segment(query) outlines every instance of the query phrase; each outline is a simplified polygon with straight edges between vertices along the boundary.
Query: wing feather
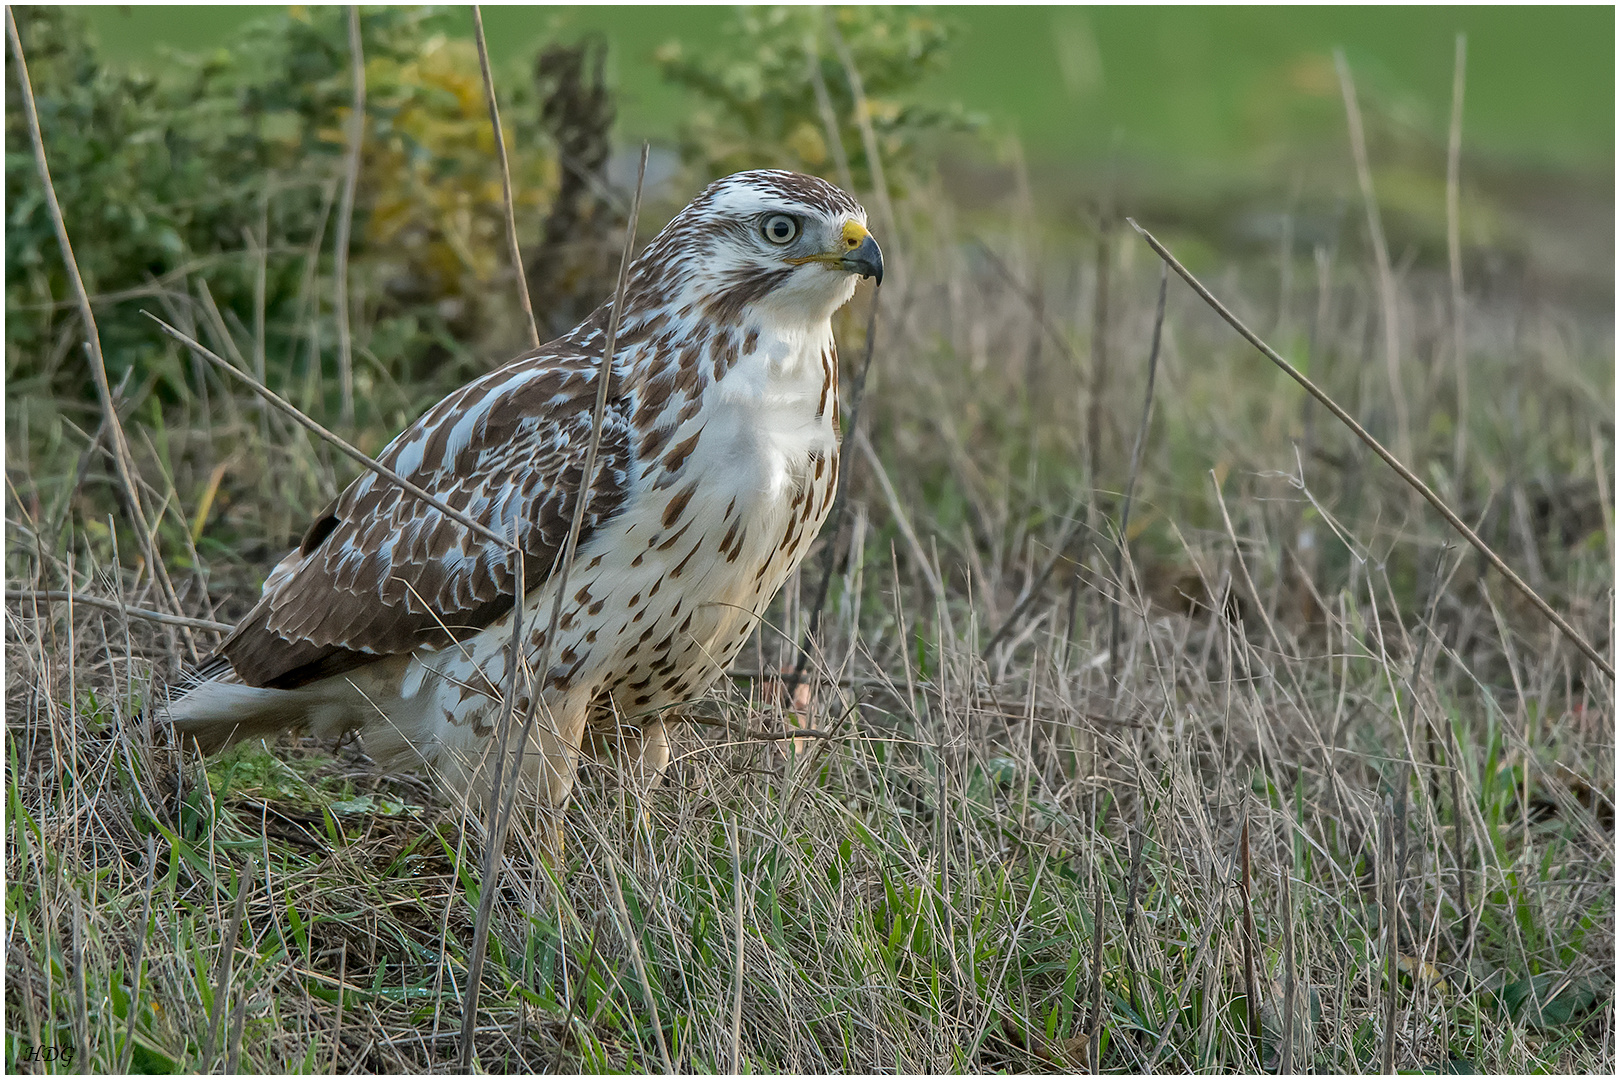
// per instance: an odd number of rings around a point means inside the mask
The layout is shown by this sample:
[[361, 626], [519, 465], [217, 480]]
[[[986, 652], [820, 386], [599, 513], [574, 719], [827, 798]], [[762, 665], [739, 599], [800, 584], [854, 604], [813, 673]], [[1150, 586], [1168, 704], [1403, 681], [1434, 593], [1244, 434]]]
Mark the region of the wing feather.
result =
[[[512, 608], [515, 581], [508, 550], [477, 536], [380, 476], [367, 471], [312, 523], [300, 546], [271, 573], [261, 600], [220, 647], [241, 679], [251, 686], [290, 688], [418, 647], [441, 648], [477, 632]], [[516, 531], [524, 559], [524, 593], [544, 583], [561, 553], [582, 482], [595, 402], [599, 359], [573, 347], [513, 362], [447, 397], [389, 444], [377, 460], [504, 537]], [[632, 464], [630, 402], [615, 374], [580, 542], [621, 508]]]

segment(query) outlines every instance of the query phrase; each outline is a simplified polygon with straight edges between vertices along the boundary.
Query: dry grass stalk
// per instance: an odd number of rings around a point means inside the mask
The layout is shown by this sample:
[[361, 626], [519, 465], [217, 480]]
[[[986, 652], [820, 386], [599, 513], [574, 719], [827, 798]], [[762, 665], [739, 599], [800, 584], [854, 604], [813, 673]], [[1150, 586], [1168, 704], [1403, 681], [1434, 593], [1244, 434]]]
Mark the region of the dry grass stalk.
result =
[[330, 1064], [328, 1070], [330, 1074], [336, 1075], [342, 1041], [345, 999], [347, 984], [348, 945], [345, 941], [342, 946], [337, 984], [337, 1006], [332, 1039], [332, 1051]]
[[625, 903], [616, 859], [610, 847], [604, 847], [610, 879], [610, 895], [620, 920], [621, 935], [629, 949], [635, 972], [640, 984], [644, 1001], [651, 1016], [653, 1030], [661, 1064], [666, 1075], [675, 1073], [658, 1008], [639, 941], [639, 927], [631, 920]]
[[1411, 486], [1545, 617], [1614, 683], [1615, 674], [1612, 665], [1561, 615], [1544, 600], [1437, 495], [1423, 481], [1371, 435], [1333, 399], [1244, 325], [1148, 231], [1131, 221], [1132, 225], [1163, 260], [1242, 336], [1318, 400]]
[[216, 366], [246, 384], [265, 400], [353, 460], [486, 539], [509, 549], [511, 542], [456, 508], [432, 495], [374, 459], [309, 417], [306, 413], [190, 337], [157, 317], [147, 313], [164, 333]]
[[348, 5], [347, 22], [352, 93], [351, 111], [334, 251], [334, 311], [338, 341], [341, 406], [341, 420], [347, 427], [354, 424], [354, 384], [348, 286], [348, 263], [354, 206], [358, 184], [366, 118], [365, 66], [358, 5]]
[[[553, 646], [586, 509], [599, 450], [613, 362], [639, 215], [649, 147], [644, 143], [603, 350], [591, 432], [582, 474], [586, 486], [576, 501], [567, 537], [555, 570], [558, 582], [535, 678], [540, 680], [550, 670]], [[520, 770], [514, 766], [507, 777], [507, 741], [514, 714], [502, 716], [500, 742], [491, 785], [487, 819], [483, 878], [472, 958], [469, 966], [461, 1044], [462, 1068], [470, 1068], [473, 1052], [473, 1032], [491, 916], [501, 868], [504, 844], [520, 791]], [[533, 692], [516, 745], [521, 756], [544, 703], [538, 685]]]
[[1109, 354], [1109, 282], [1112, 260], [1111, 239], [1113, 220], [1105, 213], [1098, 218], [1094, 266], [1095, 291], [1093, 297], [1086, 434], [1086, 469], [1092, 489], [1097, 489], [1102, 467], [1103, 430], [1107, 414], [1105, 403], [1108, 380]]
[[133, 973], [131, 997], [126, 1035], [118, 1055], [119, 1073], [129, 1074], [136, 1039], [136, 1018], [139, 1011], [141, 992], [145, 974], [146, 948], [149, 936], [153, 894], [156, 886], [156, 867], [157, 861], [156, 836], [149, 836], [147, 843], [147, 873], [140, 919], [137, 925], [139, 931], [134, 958], [130, 969]]
[[[1296, 1070], [1294, 1059], [1297, 1043], [1303, 1041], [1295, 1030], [1301, 1025], [1296, 1012], [1299, 993], [1294, 938], [1293, 905], [1290, 870], [1285, 867], [1281, 873], [1280, 897], [1283, 913], [1283, 956], [1284, 974], [1283, 1027], [1277, 1071], [1283, 1075], [1292, 1075]], [[1308, 1008], [1304, 1028], [1309, 1031], [1309, 1012]]]
[[[814, 758], [784, 768], [768, 749], [789, 717], [750, 680], [692, 707], [706, 722], [683, 730], [666, 787], [639, 801], [586, 769], [568, 820], [575, 860], [547, 868], [519, 841], [504, 851], [472, 1041], [483, 1066], [537, 1072], [659, 1070], [658, 1027], [672, 1066], [813, 1072], [1256, 1069], [1274, 1055], [1293, 949], [1295, 1024], [1321, 987], [1322, 1039], [1285, 1043], [1298, 1070], [1356, 1072], [1380, 1067], [1387, 1001], [1386, 895], [1367, 891], [1367, 863], [1392, 884], [1414, 962], [1439, 967], [1451, 992], [1400, 966], [1395, 1068], [1433, 1068], [1455, 1052], [1483, 1071], [1613, 1071], [1604, 990], [1568, 1024], [1539, 1021], [1612, 969], [1612, 700], [1576, 652], [1559, 646], [1515, 594], [1490, 605], [1464, 570], [1435, 576], [1415, 545], [1442, 549], [1449, 533], [1433, 518], [1386, 525], [1395, 482], [1357, 473], [1327, 430], [1296, 469], [1290, 434], [1244, 419], [1282, 411], [1223, 325], [1171, 312], [1163, 329], [1153, 437], [1144, 446], [1123, 580], [1144, 617], [1122, 619], [1118, 717], [1110, 720], [1108, 592], [1088, 567], [1071, 633], [1061, 624], [1070, 574], [1040, 571], [1074, 526], [1056, 513], [1082, 484], [1086, 370], [1049, 367], [1041, 390], [1058, 410], [1031, 425], [1023, 371], [988, 365], [963, 378], [976, 341], [1028, 341], [1039, 322], [990, 265], [959, 260], [960, 236], [917, 235], [927, 277], [884, 313], [885, 357], [861, 414], [921, 551], [907, 544], [875, 478], [854, 478], [835, 594], [817, 628], [814, 672], [832, 700]], [[166, 773], [163, 745], [131, 718], [147, 670], [173, 656], [167, 627], [72, 602], [8, 610], [8, 845], [7, 1006], [21, 1042], [81, 1037], [86, 1070], [219, 1068], [197, 1056], [234, 889], [226, 851], [256, 851], [264, 872], [248, 896], [229, 990], [225, 1065], [263, 1073], [339, 1069], [420, 1073], [456, 1068], [479, 847], [414, 778], [377, 778], [355, 751], [287, 741], [272, 755], [256, 747]], [[8, 518], [29, 549], [13, 561], [12, 588], [72, 591], [162, 608], [118, 578], [103, 516], [71, 490], [78, 442], [53, 466], [65, 488], [33, 510], [16, 475]], [[171, 500], [165, 530], [187, 518], [219, 459], [254, 437], [248, 394], [213, 383], [210, 415], [187, 414], [194, 438], [149, 441], [174, 456], [148, 493]], [[1476, 383], [1522, 372], [1525, 415], [1563, 407], [1559, 379], [1602, 377], [1606, 337], [1572, 363], [1539, 348], [1534, 314], [1510, 354], [1489, 309], [1469, 313]], [[1538, 523], [1532, 494], [1525, 520], [1573, 620], [1602, 617], [1612, 573], [1595, 523], [1575, 545]], [[1146, 350], [1160, 270], [1117, 258], [1109, 293], [1117, 356]], [[1350, 357], [1378, 295], [1348, 278], [1320, 306], [1312, 357]], [[1248, 808], [1250, 888], [1263, 1059], [1245, 1025], [1238, 817]], [[1294, 505], [1307, 505], [1323, 558], [1298, 586], [1310, 604], [1289, 604], [1291, 571], [1266, 557], [1295, 543]], [[1404, 279], [1401, 310], [1436, 315], [1401, 341], [1446, 340], [1444, 264], [1433, 296]], [[1576, 398], [1580, 454], [1606, 459], [1600, 402]], [[1086, 276], [1091, 252], [1058, 253], [1038, 271], [1052, 289]], [[1019, 604], [1017, 623], [986, 665], [963, 626], [993, 626]], [[1060, 337], [1083, 335], [1090, 305], [1050, 303], [1041, 314]], [[1518, 447], [1500, 414], [1482, 410], [1470, 445]], [[1382, 793], [1404, 789], [1412, 808], [1391, 856]], [[287, 493], [225, 486], [219, 505], [250, 514]], [[300, 432], [284, 460], [314, 477], [328, 448]], [[221, 595], [250, 571], [199, 545]], [[1518, 1013], [1491, 988], [1545, 972]], [[195, 284], [176, 306], [218, 334]], [[1433, 722], [1437, 749], [1412, 762], [1419, 725]], [[793, 632], [800, 605], [783, 601], [766, 621]], [[1446, 784], [1400, 771], [1444, 758]], [[147, 906], [150, 932], [110, 933]], [[1188, 478], [1217, 467], [1224, 497]], [[1137, 415], [1115, 377], [1108, 407]], [[919, 565], [925, 557], [945, 593], [937, 603]], [[204, 537], [231, 537], [217, 512]]]
[[1041, 296], [1018, 280], [1000, 257], [982, 238], [974, 237], [973, 242], [985, 256], [990, 265], [1006, 283], [1028, 306], [1031, 317], [1063, 354], [1073, 369], [1080, 370], [1081, 364], [1065, 336], [1056, 328], [1048, 317]]
[[227, 633], [233, 628], [232, 624], [169, 614], [132, 606], [119, 601], [80, 593], [60, 590], [25, 590], [7, 588], [6, 601], [18, 603], [68, 602], [90, 606], [163, 625], [185, 627], [217, 633]]
[[[244, 230], [244, 241], [253, 258], [254, 266], [253, 301], [253, 373], [261, 383], [267, 383], [266, 352], [266, 311], [268, 278], [269, 214], [269, 191], [260, 194], [260, 220], [256, 231]], [[261, 440], [267, 444], [270, 440], [268, 420], [269, 414], [262, 401], [258, 405]]]
[[1261, 1060], [1261, 1006], [1256, 975], [1255, 955], [1258, 945], [1253, 915], [1251, 850], [1249, 817], [1245, 810], [1239, 841], [1240, 895], [1242, 910], [1242, 949], [1247, 1035], [1257, 1065]]
[[74, 1000], [73, 1027], [77, 1044], [88, 1049], [91, 1045], [89, 1018], [85, 940], [87, 930], [83, 899], [75, 893], [72, 897], [72, 908], [70, 932], [72, 973]]
[[1410, 456], [1411, 448], [1410, 422], [1405, 392], [1402, 387], [1398, 300], [1391, 263], [1373, 183], [1362, 120], [1352, 75], [1342, 50], [1334, 49], [1334, 59], [1344, 101], [1357, 178], [1363, 199], [1378, 281], [1382, 320], [1385, 360], [1390, 392], [1390, 403], [1396, 419], [1396, 447], [1402, 457]]
[[846, 150], [840, 133], [838, 121], [822, 71], [820, 57], [814, 34], [806, 32], [804, 40], [804, 48], [810, 80], [826, 142], [833, 159], [836, 177], [841, 188], [849, 192], [855, 191], [855, 185]]
[[1460, 491], [1463, 484], [1467, 459], [1467, 434], [1469, 414], [1465, 320], [1465, 296], [1463, 284], [1460, 224], [1460, 170], [1466, 59], [1466, 34], [1459, 32], [1456, 38], [1451, 111], [1447, 149], [1446, 206], [1448, 267], [1451, 291], [1452, 351], [1456, 383], [1454, 475]]
[[1121, 505], [1118, 537], [1114, 561], [1114, 590], [1110, 593], [1109, 682], [1118, 698], [1118, 658], [1120, 647], [1120, 608], [1130, 541], [1129, 527], [1131, 507], [1151, 421], [1155, 384], [1168, 283], [1168, 265], [1162, 268], [1148, 361], [1143, 406]]
[[826, 9], [825, 23], [829, 39], [844, 70], [851, 92], [854, 118], [861, 135], [873, 186], [873, 193], [880, 216], [891, 269], [890, 274], [903, 280], [907, 278], [896, 214], [886, 179], [879, 147], [862, 78], [851, 51], [837, 27], [836, 16], [832, 9]]
[[475, 39], [486, 101], [492, 126], [495, 148], [501, 176], [503, 197], [506, 219], [506, 236], [509, 256], [516, 278], [522, 311], [525, 315], [531, 348], [538, 349], [542, 343], [533, 307], [517, 236], [515, 204], [508, 159], [489, 60], [480, 4], [472, 6]]
[[727, 821], [727, 834], [732, 855], [734, 900], [733, 909], [734, 930], [736, 943], [734, 976], [735, 982], [731, 1015], [732, 1034], [729, 1070], [733, 1075], [741, 1075], [741, 1051], [743, 984], [745, 958], [744, 899], [740, 844], [735, 820]]
[[[832, 505], [827, 519], [831, 524], [830, 530], [825, 528], [821, 558], [820, 576], [791, 675], [787, 681], [790, 689], [796, 691], [809, 663], [812, 641], [819, 632], [822, 613], [828, 596], [839, 542], [848, 508], [846, 495], [854, 463], [846, 458], [841, 463]], [[849, 404], [848, 415], [842, 420], [844, 439], [858, 431], [866, 381], [870, 371], [875, 345], [880, 293], [880, 286], [874, 286], [865, 335], [863, 359], [847, 397]]]
[[[486, 841], [482, 862], [484, 887], [480, 891], [479, 917], [475, 926], [474, 952], [465, 993], [467, 1007], [463, 1017], [460, 1047], [462, 1069], [470, 1069], [475, 1048], [471, 1036], [481, 989], [482, 964], [487, 944], [489, 913], [492, 909], [502, 860], [504, 837], [501, 799], [505, 793], [504, 782], [511, 732], [514, 723], [519, 681], [523, 677], [522, 628], [523, 597], [518, 595], [512, 607], [513, 623], [509, 649], [507, 678], [499, 715], [495, 767], [485, 811]], [[525, 581], [523, 554], [519, 539], [519, 522], [514, 521], [512, 547], [514, 590], [520, 594]], [[520, 759], [526, 747], [527, 729], [520, 744]], [[462, 833], [466, 832], [466, 820], [463, 814]]]
[[[33, 91], [13, 12], [6, 7], [7, 30], [28, 127], [33, 158], [53, 224], [63, 262], [71, 282], [86, 337], [86, 350], [102, 410], [103, 422], [111, 441], [112, 454], [146, 564], [174, 613], [179, 614], [182, 609], [164, 563], [158, 556], [152, 537], [154, 531], [146, 515], [127, 438], [112, 395], [99, 334], [88, 293], [76, 260], [49, 169]], [[194, 656], [197, 651], [188, 627], [181, 629]]]
[[877, 482], [904, 540], [935, 601], [944, 602], [944, 590], [939, 575], [910, 522], [894, 486], [864, 431], [855, 431], [851, 437], [856, 449], [860, 451]]
[[1395, 821], [1396, 815], [1392, 800], [1386, 798], [1386, 811], [1380, 832], [1381, 865], [1378, 873], [1382, 903], [1382, 921], [1384, 925], [1384, 948], [1385, 970], [1384, 1011], [1382, 1031], [1381, 1070], [1387, 1075], [1394, 1075], [1395, 1031], [1399, 1000], [1399, 906], [1397, 900]]
[[232, 915], [222, 942], [215, 975], [213, 994], [209, 1005], [208, 1020], [201, 1057], [204, 1062], [212, 1062], [215, 1047], [222, 1042], [223, 1029], [228, 1013], [232, 974], [246, 909], [246, 903], [254, 875], [253, 859], [249, 855], [246, 866], [238, 870], [236, 895]]
[[[1090, 864], [1091, 887], [1094, 897], [1091, 931], [1092, 937], [1089, 972], [1090, 976], [1089, 1007], [1085, 1028], [1087, 1053], [1086, 1064], [1092, 1073], [1101, 1072], [1101, 1036], [1104, 1020], [1102, 1009], [1102, 979], [1104, 908], [1103, 876], [1098, 865], [1099, 860], [1094, 851]], [[1102, 823], [1095, 813], [1094, 801], [1092, 819], [1096, 829], [1100, 832]]]

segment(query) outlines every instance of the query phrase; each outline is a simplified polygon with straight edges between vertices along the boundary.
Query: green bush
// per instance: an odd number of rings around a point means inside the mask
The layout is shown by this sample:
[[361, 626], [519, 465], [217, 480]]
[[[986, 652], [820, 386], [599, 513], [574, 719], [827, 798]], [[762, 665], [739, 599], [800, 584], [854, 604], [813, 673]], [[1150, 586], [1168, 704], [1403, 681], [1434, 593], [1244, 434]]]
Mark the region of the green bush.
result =
[[[352, 97], [347, 22], [341, 7], [293, 9], [250, 24], [229, 46], [204, 55], [171, 54], [161, 77], [104, 65], [82, 17], [69, 9], [29, 6], [16, 9], [55, 187], [95, 309], [113, 381], [130, 369], [156, 373], [163, 398], [185, 395], [183, 368], [140, 309], [208, 326], [197, 282], [203, 280], [244, 353], [251, 347], [261, 248], [263, 254], [265, 355], [270, 384], [333, 387], [336, 350], [330, 275]], [[427, 9], [378, 8], [361, 16], [367, 90], [367, 123], [350, 246], [350, 292], [356, 343], [356, 380], [362, 397], [375, 370], [400, 379], [451, 341], [470, 341], [510, 324], [497, 316], [513, 290], [489, 287], [507, 274], [500, 180], [472, 43], [448, 38], [439, 28], [449, 17]], [[34, 164], [16, 80], [7, 83], [6, 142], [7, 378], [33, 392], [68, 398], [90, 394], [81, 365], [63, 361], [82, 337]], [[518, 84], [502, 96], [521, 220], [533, 233], [557, 183], [547, 141], [534, 135], [539, 119], [533, 86]]]
[[779, 167], [836, 177], [836, 157], [816, 94], [812, 72], [818, 70], [836, 120], [836, 133], [857, 186], [869, 191], [873, 175], [857, 119], [851, 81], [831, 37], [834, 28], [847, 46], [862, 85], [890, 193], [900, 195], [921, 169], [923, 143], [934, 134], [975, 129], [979, 122], [958, 107], [934, 108], [905, 102], [906, 94], [945, 64], [953, 33], [948, 23], [923, 10], [886, 7], [780, 7], [738, 8], [734, 21], [714, 48], [695, 52], [679, 41], [668, 42], [654, 54], [665, 78], [695, 94], [700, 104], [679, 132], [683, 157], [701, 171], [718, 176], [744, 168]]

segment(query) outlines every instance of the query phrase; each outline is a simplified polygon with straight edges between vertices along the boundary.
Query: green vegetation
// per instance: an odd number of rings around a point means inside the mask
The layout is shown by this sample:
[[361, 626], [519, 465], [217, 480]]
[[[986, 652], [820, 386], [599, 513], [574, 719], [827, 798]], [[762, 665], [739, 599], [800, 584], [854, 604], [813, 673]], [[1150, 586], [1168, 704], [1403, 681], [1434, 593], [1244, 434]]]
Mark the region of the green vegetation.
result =
[[[186, 320], [188, 303], [172, 297], [206, 287], [205, 313], [194, 321], [229, 355], [232, 346], [214, 332], [229, 329], [271, 385], [305, 403], [338, 355], [330, 292], [311, 289], [316, 275], [329, 270], [352, 98], [346, 25], [338, 9], [317, 9], [307, 16], [276, 14], [245, 27], [230, 47], [198, 57], [178, 57], [163, 79], [129, 73], [98, 58], [77, 10], [42, 7], [20, 12], [45, 137], [64, 217], [74, 223], [80, 271], [101, 300], [96, 314], [113, 381], [134, 370], [167, 403], [186, 395], [187, 365], [139, 313], [143, 308]], [[388, 7], [363, 16], [369, 122], [360, 167], [369, 178], [354, 208], [349, 283], [364, 312], [357, 383], [363, 401], [414, 378], [418, 366], [489, 344], [492, 316], [481, 297], [509, 276], [501, 250], [504, 214], [476, 57], [470, 43], [447, 40], [420, 11]], [[68, 294], [55, 237], [31, 156], [17, 86], [7, 86], [7, 382], [32, 397], [72, 399], [85, 384], [78, 363], [63, 363], [74, 326], [64, 327], [52, 301]], [[508, 139], [525, 222], [536, 224], [557, 186], [556, 163], [544, 153], [532, 83], [515, 94]], [[398, 424], [398, 405], [383, 422]]]
[[[741, 9], [731, 34], [696, 57], [677, 38], [654, 54], [667, 82], [690, 91], [702, 104], [680, 127], [683, 156], [715, 176], [764, 165], [830, 175], [869, 191], [875, 181], [862, 119], [885, 166], [887, 182], [899, 189], [916, 175], [919, 141], [975, 126], [961, 109], [933, 109], [903, 102], [921, 80], [944, 65], [951, 35], [948, 24], [930, 15], [876, 7], [839, 9], [832, 15], [817, 7]], [[847, 58], [859, 77], [860, 101], [842, 63]]]
[[[734, 679], [692, 710], [667, 781], [645, 796], [590, 770], [567, 817], [565, 865], [547, 867], [525, 826], [504, 851], [475, 1045], [485, 1071], [1378, 1071], [1387, 1046], [1402, 1071], [1614, 1071], [1614, 689], [1369, 454], [1173, 281], [1125, 553], [1117, 529], [1142, 407], [1160, 269], [1118, 214], [1150, 226], [1247, 320], [1407, 459], [1600, 650], [1613, 654], [1613, 268], [1590, 271], [1570, 233], [1612, 231], [1612, 204], [1566, 175], [1488, 171], [1466, 152], [1458, 246], [1463, 304], [1453, 308], [1443, 131], [1415, 132], [1370, 77], [1358, 84], [1391, 275], [1383, 292], [1347, 144], [1285, 184], [1152, 190], [937, 154], [932, 119], [898, 111], [880, 144], [897, 218], [869, 381], [845, 449], [850, 507], [776, 603]], [[452, 1071], [481, 881], [481, 826], [458, 820], [420, 776], [379, 776], [358, 749], [291, 737], [205, 761], [182, 756], [142, 710], [150, 692], [218, 639], [116, 610], [166, 609], [111, 462], [13, 83], [7, 89], [6, 1065], [11, 1071]], [[69, 12], [16, 8], [65, 221], [92, 294], [157, 551], [188, 617], [224, 621], [245, 612], [265, 572], [354, 469], [149, 330], [139, 308], [163, 314], [339, 428], [333, 242], [351, 91], [342, 12], [273, 13], [228, 48], [147, 79], [103, 59]], [[440, 14], [365, 11], [368, 118], [349, 267], [359, 402], [349, 436], [372, 451], [424, 406], [521, 340], [476, 60]], [[622, 236], [615, 202], [559, 165], [559, 146], [604, 183], [608, 106], [593, 94], [591, 51], [574, 49], [571, 81], [532, 82], [529, 66], [498, 69], [527, 257], [552, 256], [551, 223], [582, 239], [540, 315], [601, 297]], [[690, 172], [644, 212], [643, 238], [722, 161], [810, 162], [805, 125], [826, 134], [813, 94], [793, 81], [799, 13], [740, 16], [741, 58], [690, 47], [666, 66], [704, 106], [684, 142]], [[873, 97], [903, 99], [972, 47], [897, 12], [871, 12], [850, 47]], [[787, 706], [776, 680], [807, 628], [826, 555], [832, 568], [809, 705]], [[861, 195], [872, 194], [848, 74], [830, 51], [821, 67]], [[860, 368], [866, 287], [839, 324], [847, 378]], [[102, 598], [115, 610], [41, 599], [42, 589]]]
[[[1340, 132], [1331, 75], [1323, 82], [1321, 68], [1335, 46], [1344, 48], [1359, 72], [1399, 105], [1407, 121], [1438, 138], [1446, 129], [1452, 38], [1466, 32], [1470, 50], [1468, 125], [1470, 147], [1496, 155], [1608, 172], [1614, 161], [1614, 11], [1603, 6], [1406, 6], [1056, 7], [989, 5], [932, 9], [929, 16], [954, 29], [956, 43], [942, 69], [924, 78], [914, 99], [919, 105], [960, 102], [1022, 136], [1031, 157], [1077, 164], [1141, 152], [1171, 169], [1206, 169], [1213, 161], [1247, 171], [1265, 162], [1264, 149], [1303, 152], [1302, 138], [1319, 150]], [[653, 54], [672, 39], [697, 48], [722, 36], [734, 15], [725, 7], [594, 6], [492, 7], [484, 12], [494, 61], [527, 60], [541, 41], [599, 33], [610, 43], [612, 72], [621, 97], [623, 138], [669, 138], [695, 101], [662, 79]], [[217, 47], [242, 23], [271, 8], [105, 7], [89, 9], [109, 57], [153, 67], [167, 44], [200, 51]], [[445, 20], [446, 33], [471, 38], [466, 9], [452, 9]], [[1295, 116], [1301, 123], [1279, 127], [1278, 116]]]

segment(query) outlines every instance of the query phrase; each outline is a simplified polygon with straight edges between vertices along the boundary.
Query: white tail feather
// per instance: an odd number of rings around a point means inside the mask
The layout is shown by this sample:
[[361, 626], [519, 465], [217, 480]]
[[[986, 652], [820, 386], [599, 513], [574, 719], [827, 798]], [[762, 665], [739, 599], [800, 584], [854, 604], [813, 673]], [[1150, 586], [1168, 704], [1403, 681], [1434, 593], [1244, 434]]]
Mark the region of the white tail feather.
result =
[[289, 729], [306, 726], [322, 738], [342, 733], [344, 710], [325, 699], [325, 695], [302, 690], [256, 688], [233, 682], [210, 680], [198, 684], [170, 702], [165, 712], [180, 735], [195, 741], [203, 752], [212, 753], [245, 739], [269, 737]]

